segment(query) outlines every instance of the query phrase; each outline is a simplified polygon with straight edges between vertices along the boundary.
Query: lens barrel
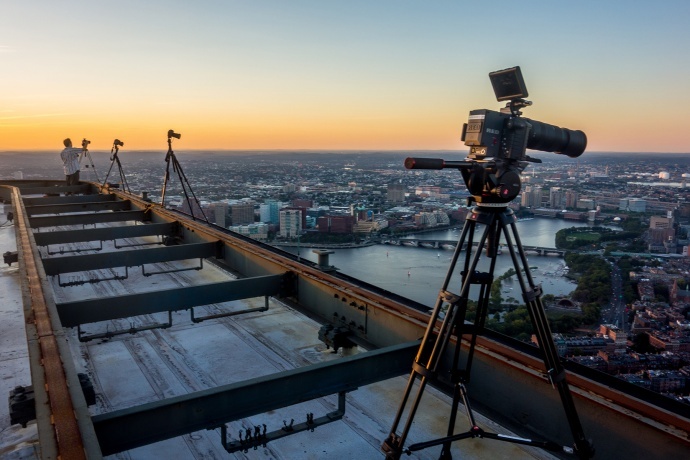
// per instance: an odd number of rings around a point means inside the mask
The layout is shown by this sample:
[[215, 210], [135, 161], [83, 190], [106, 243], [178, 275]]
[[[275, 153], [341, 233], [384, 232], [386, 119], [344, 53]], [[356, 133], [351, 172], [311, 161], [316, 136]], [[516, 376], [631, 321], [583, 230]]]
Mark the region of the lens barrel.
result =
[[541, 151], [554, 152], [558, 154], [563, 154], [573, 158], [579, 157], [585, 151], [587, 144], [587, 138], [584, 132], [577, 130], [570, 130], [530, 119], [522, 119], [530, 123], [532, 127], [527, 144], [527, 148]]

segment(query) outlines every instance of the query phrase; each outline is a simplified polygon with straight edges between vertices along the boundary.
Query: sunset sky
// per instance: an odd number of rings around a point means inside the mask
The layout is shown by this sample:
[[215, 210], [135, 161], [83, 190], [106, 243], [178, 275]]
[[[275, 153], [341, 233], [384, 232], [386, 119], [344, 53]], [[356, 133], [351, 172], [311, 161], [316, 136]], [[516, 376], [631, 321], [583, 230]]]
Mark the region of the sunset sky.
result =
[[128, 0], [106, 1], [2, 0], [0, 20], [0, 150], [61, 149], [63, 137], [92, 139], [91, 150], [109, 150], [115, 137], [125, 141], [125, 149], [166, 149], [168, 128], [182, 133], [176, 149], [308, 149], [465, 150], [459, 136], [470, 109], [499, 109], [487, 73], [519, 64], [534, 105], [524, 110], [528, 118], [587, 132], [590, 151], [690, 152], [690, 0], [608, 1], [595, 0], [449, 1], [366, 0], [334, 1]]

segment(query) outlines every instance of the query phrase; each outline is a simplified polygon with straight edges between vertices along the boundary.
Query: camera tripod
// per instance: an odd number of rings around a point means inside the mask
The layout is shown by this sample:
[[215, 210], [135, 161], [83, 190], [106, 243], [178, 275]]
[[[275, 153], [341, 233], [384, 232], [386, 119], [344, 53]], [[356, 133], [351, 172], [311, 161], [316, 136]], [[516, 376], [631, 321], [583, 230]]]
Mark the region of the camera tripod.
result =
[[164, 206], [167, 185], [170, 177], [170, 165], [173, 164], [173, 171], [177, 173], [185, 198], [190, 210], [191, 217], [196, 221], [195, 209], [192, 204], [192, 197], [196, 206], [196, 207], [203, 217], [206, 223], [210, 223], [202, 209], [199, 201], [194, 193], [184, 172], [172, 149], [172, 137], [179, 139], [181, 135], [170, 130], [168, 132], [168, 150], [165, 158], [166, 168], [162, 190], [161, 201], [161, 205]]
[[[534, 285], [515, 223], [517, 219], [505, 203], [479, 203], [469, 213], [462, 231], [447, 274], [417, 354], [412, 366], [412, 370], [389, 436], [381, 445], [387, 460], [398, 460], [403, 452], [409, 453], [434, 446], [442, 445], [440, 460], [451, 460], [451, 442], [471, 438], [484, 438], [533, 446], [556, 452], [575, 454], [582, 460], [593, 457], [593, 448], [586, 439], [566, 380], [566, 372], [558, 356], [541, 300], [541, 285]], [[574, 447], [562, 446], [553, 442], [545, 442], [486, 432], [475, 423], [466, 388], [469, 380], [477, 336], [484, 329], [499, 242], [502, 233], [505, 238], [505, 242], [511, 257], [543, 359], [548, 377], [554, 387], [558, 390], [574, 440]], [[453, 386], [453, 398], [446, 436], [441, 438], [404, 447], [405, 442], [427, 383], [438, 378], [443, 356], [453, 334], [457, 338], [450, 370], [450, 379]], [[449, 284], [464, 245], [466, 253], [462, 275], [462, 286], [459, 295], [448, 291]], [[480, 292], [473, 324], [465, 322], [468, 311], [468, 297], [471, 285], [478, 285]], [[457, 410], [462, 400], [471, 429], [465, 432], [454, 434]], [[411, 401], [406, 422], [400, 435], [395, 434], [417, 379], [420, 380], [416, 395]], [[482, 274], [476, 270], [483, 248], [491, 260], [489, 271]], [[469, 344], [464, 366], [460, 364], [461, 338], [469, 336]], [[474, 241], [477, 223], [486, 226], [475, 248]], [[441, 326], [436, 328], [444, 305], [447, 309]]]
[[96, 168], [93, 162], [92, 158], [88, 149], [86, 146], [91, 141], [82, 141], [82, 151], [79, 158], [79, 165], [81, 166], [83, 158], [87, 158], [88, 162], [84, 167], [88, 169], [90, 165], [96, 179], [96, 182], [100, 182]]
[[120, 179], [120, 183], [122, 186], [124, 191], [130, 193], [130, 189], [123, 171], [121, 163], [118, 156], [119, 149], [119, 145], [123, 145], [119, 140], [115, 140], [112, 148], [111, 149], [111, 163], [108, 171], [103, 182], [102, 186], [105, 187], [106, 183], [114, 164], [116, 163], [118, 167]]

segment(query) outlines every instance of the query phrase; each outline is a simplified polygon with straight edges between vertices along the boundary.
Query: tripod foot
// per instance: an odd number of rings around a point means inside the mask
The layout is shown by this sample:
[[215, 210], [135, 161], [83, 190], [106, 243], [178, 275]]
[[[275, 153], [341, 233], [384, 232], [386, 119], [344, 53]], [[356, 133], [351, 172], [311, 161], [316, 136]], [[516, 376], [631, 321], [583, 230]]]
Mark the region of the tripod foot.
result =
[[381, 448], [385, 455], [385, 460], [399, 460], [402, 454], [402, 448], [400, 445], [400, 437], [394, 434], [396, 433], [391, 433], [387, 439], [383, 443]]

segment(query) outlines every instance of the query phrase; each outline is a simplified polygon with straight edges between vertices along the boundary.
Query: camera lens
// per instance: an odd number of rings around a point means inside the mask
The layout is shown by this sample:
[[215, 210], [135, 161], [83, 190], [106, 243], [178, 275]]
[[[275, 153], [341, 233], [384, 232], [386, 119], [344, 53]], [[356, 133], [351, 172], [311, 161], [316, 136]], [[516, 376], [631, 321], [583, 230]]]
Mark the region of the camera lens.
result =
[[586, 150], [587, 140], [585, 133], [579, 130], [571, 130], [525, 118], [524, 120], [530, 123], [532, 127], [527, 144], [527, 148], [567, 155], [572, 158], [578, 157]]

